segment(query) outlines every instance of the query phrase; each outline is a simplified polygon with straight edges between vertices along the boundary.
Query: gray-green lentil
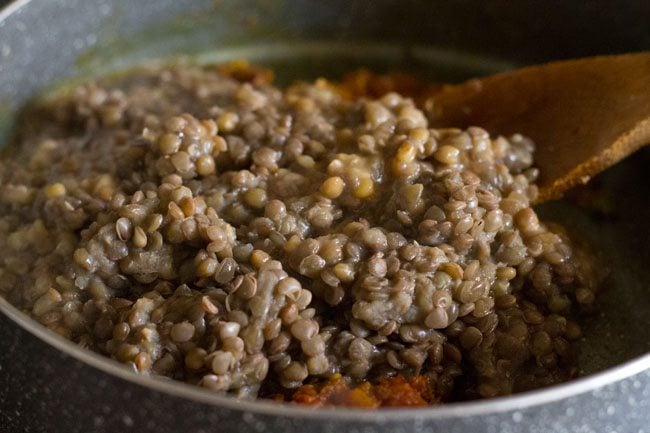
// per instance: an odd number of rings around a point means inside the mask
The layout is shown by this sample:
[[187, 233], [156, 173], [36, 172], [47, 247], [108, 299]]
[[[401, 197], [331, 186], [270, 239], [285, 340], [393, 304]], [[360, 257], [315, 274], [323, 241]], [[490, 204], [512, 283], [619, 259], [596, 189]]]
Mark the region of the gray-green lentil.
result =
[[530, 204], [537, 194], [532, 142], [523, 136], [491, 137], [481, 129], [434, 129], [410, 99], [392, 93], [376, 100], [346, 100], [324, 81], [296, 84], [285, 89], [239, 82], [208, 69], [180, 65], [160, 70], [141, 70], [112, 81], [91, 82], [63, 92], [40, 104], [9, 156], [0, 161], [0, 262], [0, 293], [56, 333], [134, 367], [141, 373], [162, 375], [244, 397], [255, 397], [268, 381], [289, 388], [337, 373], [371, 380], [374, 374], [427, 374], [437, 392], [445, 397], [461, 373], [470, 377], [461, 393], [467, 397], [503, 395], [568, 379], [574, 372], [571, 343], [582, 334], [574, 318], [577, 306], [594, 302], [595, 272], [565, 236], [540, 222]]

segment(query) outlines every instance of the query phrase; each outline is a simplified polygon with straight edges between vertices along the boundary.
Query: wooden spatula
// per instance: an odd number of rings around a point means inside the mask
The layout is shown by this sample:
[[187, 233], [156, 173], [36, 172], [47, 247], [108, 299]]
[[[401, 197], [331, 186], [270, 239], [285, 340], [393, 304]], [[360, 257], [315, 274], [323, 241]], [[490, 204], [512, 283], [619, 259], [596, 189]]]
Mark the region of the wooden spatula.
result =
[[640, 53], [597, 57], [557, 62], [510, 71], [456, 85], [445, 86], [433, 99], [432, 119], [436, 127], [448, 126], [453, 127], [481, 126], [492, 134], [510, 134], [519, 132], [533, 139], [537, 145], [535, 156], [536, 164], [540, 171], [540, 201], [560, 197], [566, 190], [580, 183], [585, 183], [593, 176], [624, 158], [650, 141], [650, 51]]

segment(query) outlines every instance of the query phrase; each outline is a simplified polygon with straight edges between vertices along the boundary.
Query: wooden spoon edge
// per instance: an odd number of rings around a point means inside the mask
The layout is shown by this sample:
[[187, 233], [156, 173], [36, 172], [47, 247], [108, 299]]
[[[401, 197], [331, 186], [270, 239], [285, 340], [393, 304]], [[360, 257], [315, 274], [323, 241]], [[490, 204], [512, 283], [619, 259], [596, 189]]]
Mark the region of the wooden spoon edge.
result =
[[575, 186], [582, 184], [586, 184], [590, 179], [604, 170], [619, 162], [639, 149], [650, 143], [650, 116], [636, 123], [634, 127], [618, 137], [612, 145], [576, 167], [564, 176], [555, 180], [551, 185], [540, 188], [539, 194], [534, 204], [550, 200], [558, 199], [562, 197], [565, 192]]

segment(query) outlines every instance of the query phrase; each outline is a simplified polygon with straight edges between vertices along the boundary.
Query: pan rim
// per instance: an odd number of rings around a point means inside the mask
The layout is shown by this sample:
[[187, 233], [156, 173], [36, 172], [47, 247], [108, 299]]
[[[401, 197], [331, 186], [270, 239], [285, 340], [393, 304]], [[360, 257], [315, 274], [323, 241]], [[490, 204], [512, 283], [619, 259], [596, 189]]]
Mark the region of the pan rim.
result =
[[32, 0], [14, 0], [11, 1], [3, 7], [0, 7], [0, 22], [2, 22], [11, 15], [12, 15]]

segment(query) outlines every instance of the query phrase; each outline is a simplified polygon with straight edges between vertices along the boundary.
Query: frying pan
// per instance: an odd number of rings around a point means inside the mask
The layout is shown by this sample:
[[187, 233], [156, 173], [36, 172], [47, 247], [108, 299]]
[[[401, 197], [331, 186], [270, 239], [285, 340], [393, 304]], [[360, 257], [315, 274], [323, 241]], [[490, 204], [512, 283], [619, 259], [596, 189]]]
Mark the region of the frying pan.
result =
[[[0, 12], [0, 130], [7, 135], [17, 110], [35, 95], [55, 85], [124, 68], [146, 60], [184, 57], [196, 62], [216, 62], [241, 57], [276, 68], [279, 82], [323, 76], [335, 77], [360, 65], [378, 70], [399, 69], [442, 81], [452, 81], [545, 60], [650, 49], [650, 3], [628, 0], [613, 4], [607, 0], [584, 2], [549, 1], [457, 0], [412, 1], [366, 0], [18, 0]], [[367, 411], [347, 409], [311, 409], [261, 401], [240, 401], [176, 382], [133, 374], [121, 365], [79, 348], [51, 333], [0, 298], [0, 432], [340, 432], [586, 432], [650, 432], [650, 292], [650, 234], [648, 196], [650, 153], [644, 150], [598, 177], [586, 193], [592, 205], [576, 199], [549, 203], [538, 209], [545, 219], [561, 222], [579, 239], [588, 242], [610, 272], [595, 312], [585, 319], [584, 338], [580, 343], [580, 378], [569, 383], [514, 396], [426, 408]]]

